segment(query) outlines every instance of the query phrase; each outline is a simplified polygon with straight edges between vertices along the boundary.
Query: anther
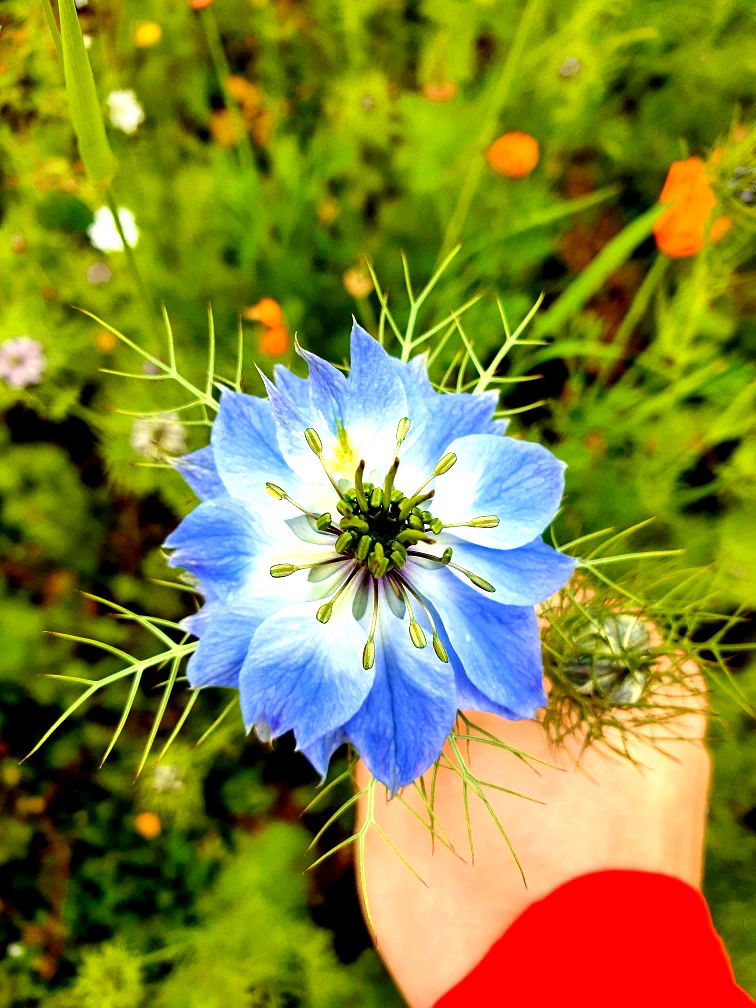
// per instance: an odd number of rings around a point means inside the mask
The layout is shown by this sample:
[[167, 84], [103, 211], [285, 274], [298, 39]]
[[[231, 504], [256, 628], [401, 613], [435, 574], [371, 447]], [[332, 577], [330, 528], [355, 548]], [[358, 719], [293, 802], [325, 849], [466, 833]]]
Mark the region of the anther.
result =
[[348, 532], [343, 532], [337, 539], [334, 547], [338, 553], [345, 553], [349, 548], [352, 543], [352, 534]]
[[371, 509], [377, 509], [382, 507], [383, 501], [383, 492], [379, 487], [375, 487], [371, 494], [369, 504]]
[[373, 667], [375, 660], [375, 645], [374, 640], [377, 622], [378, 608], [378, 585], [376, 580], [373, 580], [373, 607], [371, 619], [371, 623], [367, 640], [363, 650], [363, 668], [367, 671]]
[[304, 433], [306, 441], [312, 452], [319, 458], [322, 456], [322, 443], [320, 438], [316, 431], [312, 428], [307, 428]]
[[409, 418], [405, 417], [398, 422], [396, 437], [396, 444], [397, 450], [401, 445], [409, 432], [411, 424]]
[[289, 576], [297, 571], [298, 569], [295, 565], [284, 563], [272, 565], [270, 569], [270, 575], [275, 578], [279, 578]]
[[370, 529], [368, 522], [361, 518], [353, 515], [354, 516], [345, 517], [341, 520], [340, 525], [341, 528], [346, 530], [352, 528], [363, 533], [367, 533]]
[[317, 518], [315, 523], [318, 530], [322, 531], [331, 525], [332, 517], [330, 513], [326, 512], [327, 513], [322, 514]]
[[448, 663], [448, 656], [439, 636], [433, 616], [430, 610], [416, 590], [400, 575], [396, 577], [406, 590], [411, 593], [423, 610], [429, 622], [432, 633], [432, 641], [434, 650], [438, 658], [444, 663]]
[[408, 586], [406, 581], [399, 576], [397, 579], [398, 587], [401, 593], [409, 614], [409, 635], [412, 642], [416, 648], [421, 649], [425, 647], [427, 642], [425, 635], [422, 629], [415, 619], [414, 614], [407, 590]]
[[425, 647], [427, 642], [423, 631], [419, 624], [415, 621], [411, 619], [409, 626], [409, 632], [412, 642], [416, 648], [421, 649]]
[[350, 583], [357, 572], [355, 568], [345, 579], [331, 598], [319, 607], [316, 613], [316, 619], [324, 625], [330, 620], [333, 610], [334, 604]]
[[456, 462], [457, 458], [456, 453], [447, 453], [437, 464], [430, 475], [418, 488], [415, 492], [415, 496], [433, 479], [438, 476], [442, 475], [449, 471]]
[[360, 563], [364, 563], [370, 551], [372, 543], [372, 538], [368, 535], [363, 535], [360, 539], [355, 554], [356, 558]]
[[272, 483], [268, 482], [265, 485], [267, 493], [275, 499], [282, 500], [287, 497], [286, 493], [278, 486]]

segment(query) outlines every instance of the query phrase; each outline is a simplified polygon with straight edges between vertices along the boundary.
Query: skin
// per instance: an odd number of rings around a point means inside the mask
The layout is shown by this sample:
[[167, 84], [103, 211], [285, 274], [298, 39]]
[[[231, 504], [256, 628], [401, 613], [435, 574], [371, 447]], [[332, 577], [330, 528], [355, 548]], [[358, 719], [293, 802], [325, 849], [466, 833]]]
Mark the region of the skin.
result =
[[[437, 842], [432, 850], [428, 831], [396, 800], [388, 802], [383, 787], [376, 790], [376, 818], [391, 840], [427, 885], [417, 880], [374, 829], [368, 831], [366, 843], [367, 892], [377, 948], [410, 1008], [428, 1008], [472, 969], [523, 910], [561, 884], [584, 873], [606, 869], [636, 869], [670, 874], [699, 889], [702, 875], [704, 834], [711, 766], [703, 741], [706, 728], [705, 687], [697, 667], [686, 667], [687, 689], [673, 684], [658, 686], [657, 700], [685, 710], [671, 723], [654, 729], [657, 747], [639, 741], [630, 748], [635, 764], [611, 754], [604, 746], [594, 745], [583, 751], [583, 736], [575, 736], [555, 751], [538, 721], [507, 722], [492, 715], [471, 714], [470, 719], [516, 749], [555, 765], [533, 769], [502, 749], [471, 742], [469, 764], [479, 778], [512, 789], [543, 804], [489, 790], [489, 801], [508, 833], [526, 876], [527, 888], [500, 833], [482, 804], [471, 795], [470, 806], [475, 854], [470, 856], [459, 775], [445, 769], [438, 772], [435, 799], [436, 816], [463, 861]], [[403, 796], [427, 821], [427, 812], [411, 787]], [[363, 788], [370, 778], [367, 769], [359, 763], [356, 783]], [[365, 820], [365, 799], [358, 808], [358, 826]]]

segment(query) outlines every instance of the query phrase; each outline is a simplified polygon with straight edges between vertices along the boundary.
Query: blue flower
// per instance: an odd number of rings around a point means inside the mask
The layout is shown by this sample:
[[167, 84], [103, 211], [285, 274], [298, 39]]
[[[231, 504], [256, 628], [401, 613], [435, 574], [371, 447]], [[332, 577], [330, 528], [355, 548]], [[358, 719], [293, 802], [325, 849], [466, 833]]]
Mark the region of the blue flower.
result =
[[543, 447], [504, 436], [504, 425], [493, 418], [497, 393], [437, 394], [428, 380], [424, 356], [404, 363], [389, 356], [357, 323], [351, 333], [351, 369], [348, 377], [317, 356], [298, 348], [309, 367], [309, 381], [277, 366], [273, 383], [264, 378], [267, 400], [224, 390], [208, 446], [178, 462], [180, 472], [202, 501], [167, 540], [172, 563], [197, 577], [206, 603], [185, 625], [200, 640], [186, 670], [192, 688], [212, 685], [239, 688], [245, 725], [266, 741], [293, 730], [298, 747], [322, 775], [336, 747], [347, 740], [358, 750], [371, 772], [393, 793], [422, 774], [437, 758], [460, 709], [494, 712], [511, 719], [530, 718], [544, 702], [538, 630], [534, 606], [567, 582], [576, 562], [544, 544], [539, 536], [558, 510], [563, 490], [563, 464]]

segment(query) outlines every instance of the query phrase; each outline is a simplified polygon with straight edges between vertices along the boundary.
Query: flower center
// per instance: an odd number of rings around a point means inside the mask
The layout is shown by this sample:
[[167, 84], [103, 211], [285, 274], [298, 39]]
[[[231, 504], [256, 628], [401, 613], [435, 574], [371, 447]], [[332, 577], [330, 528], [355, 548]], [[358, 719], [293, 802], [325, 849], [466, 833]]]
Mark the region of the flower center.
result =
[[440, 557], [415, 549], [419, 543], [436, 544], [436, 537], [446, 528], [465, 526], [494, 529], [499, 523], [498, 517], [489, 515], [477, 517], [466, 522], [444, 523], [422, 506], [434, 497], [435, 491], [422, 492], [433, 479], [448, 472], [456, 462], [456, 455], [450, 452], [443, 456], [426, 480], [409, 497], [393, 486], [399, 464], [398, 451], [410, 428], [409, 419], [399, 421], [396, 439], [396, 456], [381, 486], [363, 480], [366, 462], [362, 459], [355, 470], [353, 487], [345, 488], [345, 480], [338, 484], [324, 462], [320, 436], [310, 427], [304, 433], [307, 444], [319, 460], [338, 498], [336, 508], [341, 516], [337, 525], [330, 511], [317, 514], [298, 504], [280, 486], [266, 483], [267, 493], [279, 500], [285, 500], [300, 510], [319, 531], [336, 537], [333, 547], [336, 555], [303, 565], [276, 563], [270, 569], [271, 577], [286, 577], [298, 571], [348, 564], [346, 575], [332, 596], [317, 609], [316, 617], [322, 624], [329, 622], [336, 602], [356, 577], [365, 603], [372, 584], [373, 609], [369, 633], [363, 654], [363, 664], [366, 670], [374, 664], [379, 579], [386, 577], [386, 584], [409, 614], [409, 634], [414, 645], [420, 649], [426, 646], [425, 632], [415, 618], [411, 598], [423, 610], [431, 628], [433, 647], [440, 661], [448, 661], [433, 615], [423, 599], [401, 571], [410, 556], [420, 558], [438, 568], [449, 566], [460, 572], [481, 590], [493, 592], [495, 588], [482, 577], [452, 562], [452, 548], [447, 546]]

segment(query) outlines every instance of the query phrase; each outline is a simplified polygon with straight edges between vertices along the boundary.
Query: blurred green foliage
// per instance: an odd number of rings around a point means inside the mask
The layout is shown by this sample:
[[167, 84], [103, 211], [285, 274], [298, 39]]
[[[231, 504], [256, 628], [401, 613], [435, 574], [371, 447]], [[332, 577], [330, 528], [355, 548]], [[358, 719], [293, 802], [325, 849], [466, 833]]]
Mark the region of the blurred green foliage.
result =
[[[751, 533], [755, 486], [752, 251], [754, 213], [743, 179], [753, 179], [753, 134], [747, 131], [754, 9], [744, 0], [635, 4], [613, 0], [309, 0], [218, 0], [200, 12], [174, 0], [90, 0], [79, 11], [118, 169], [113, 198], [136, 216], [138, 280], [125, 253], [98, 251], [87, 233], [106, 197], [86, 177], [75, 144], [60, 65], [41, 1], [4, 0], [0, 16], [0, 342], [27, 335], [42, 344], [47, 362], [42, 381], [19, 391], [0, 381], [0, 666], [5, 694], [0, 716], [1, 1002], [9, 1006], [276, 1005], [399, 1004], [362, 928], [348, 862], [337, 859], [305, 877], [303, 829], [292, 824], [306, 804], [315, 777], [283, 743], [271, 756], [242, 738], [235, 711], [198, 750], [180, 740], [132, 785], [163, 671], [143, 680], [136, 716], [104, 769], [97, 769], [125, 696], [107, 692], [21, 767], [18, 761], [71, 700], [71, 687], [43, 675], [99, 676], [117, 666], [91, 647], [45, 636], [45, 630], [77, 633], [145, 654], [144, 634], [76, 593], [85, 589], [172, 620], [186, 613], [188, 599], [154, 582], [167, 574], [157, 547], [193, 500], [172, 471], [141, 466], [135, 419], [112, 408], [169, 413], [183, 402], [174, 387], [151, 381], [129, 384], [98, 369], [132, 371], [141, 364], [104, 329], [72, 309], [80, 305], [162, 354], [159, 300], [167, 304], [187, 373], [202, 372], [210, 301], [218, 335], [218, 368], [230, 374], [241, 313], [248, 359], [292, 363], [292, 336], [337, 361], [344, 353], [351, 312], [374, 331], [379, 312], [361, 258], [368, 254], [401, 317], [401, 248], [418, 278], [430, 274], [442, 248], [464, 242], [452, 273], [428, 306], [439, 317], [480, 290], [497, 293], [514, 321], [545, 291], [536, 331], [547, 343], [511, 354], [501, 375], [534, 379], [508, 388], [513, 430], [547, 441], [569, 466], [561, 540], [657, 515], [641, 545], [684, 547], [692, 564], [711, 564], [723, 608], [748, 605], [756, 592], [756, 548]], [[749, 723], [727, 697], [715, 695], [715, 763], [705, 892], [742, 984], [756, 985], [753, 949], [756, 791]], [[719, 209], [733, 220], [723, 239], [690, 259], [669, 260], [656, 252], [649, 219], [671, 162], [692, 155], [706, 159]], [[483, 156], [490, 142], [510, 129], [537, 137], [541, 161], [526, 178], [497, 176]], [[502, 340], [491, 296], [469, 311], [464, 324], [486, 362]], [[108, 122], [108, 94], [132, 88], [146, 116], [131, 134]], [[280, 303], [287, 330], [275, 345], [248, 311], [264, 297]], [[186, 736], [197, 739], [222, 711], [228, 697], [205, 696]], [[732, 668], [743, 690], [753, 683], [753, 666], [735, 654]], [[456, 333], [440, 353], [441, 372], [461, 347]], [[188, 426], [188, 447], [201, 446], [201, 428]], [[176, 726], [183, 708], [170, 704], [166, 730]], [[752, 634], [742, 623], [732, 645]], [[317, 829], [329, 808], [305, 823]], [[249, 391], [262, 391], [249, 367]]]

